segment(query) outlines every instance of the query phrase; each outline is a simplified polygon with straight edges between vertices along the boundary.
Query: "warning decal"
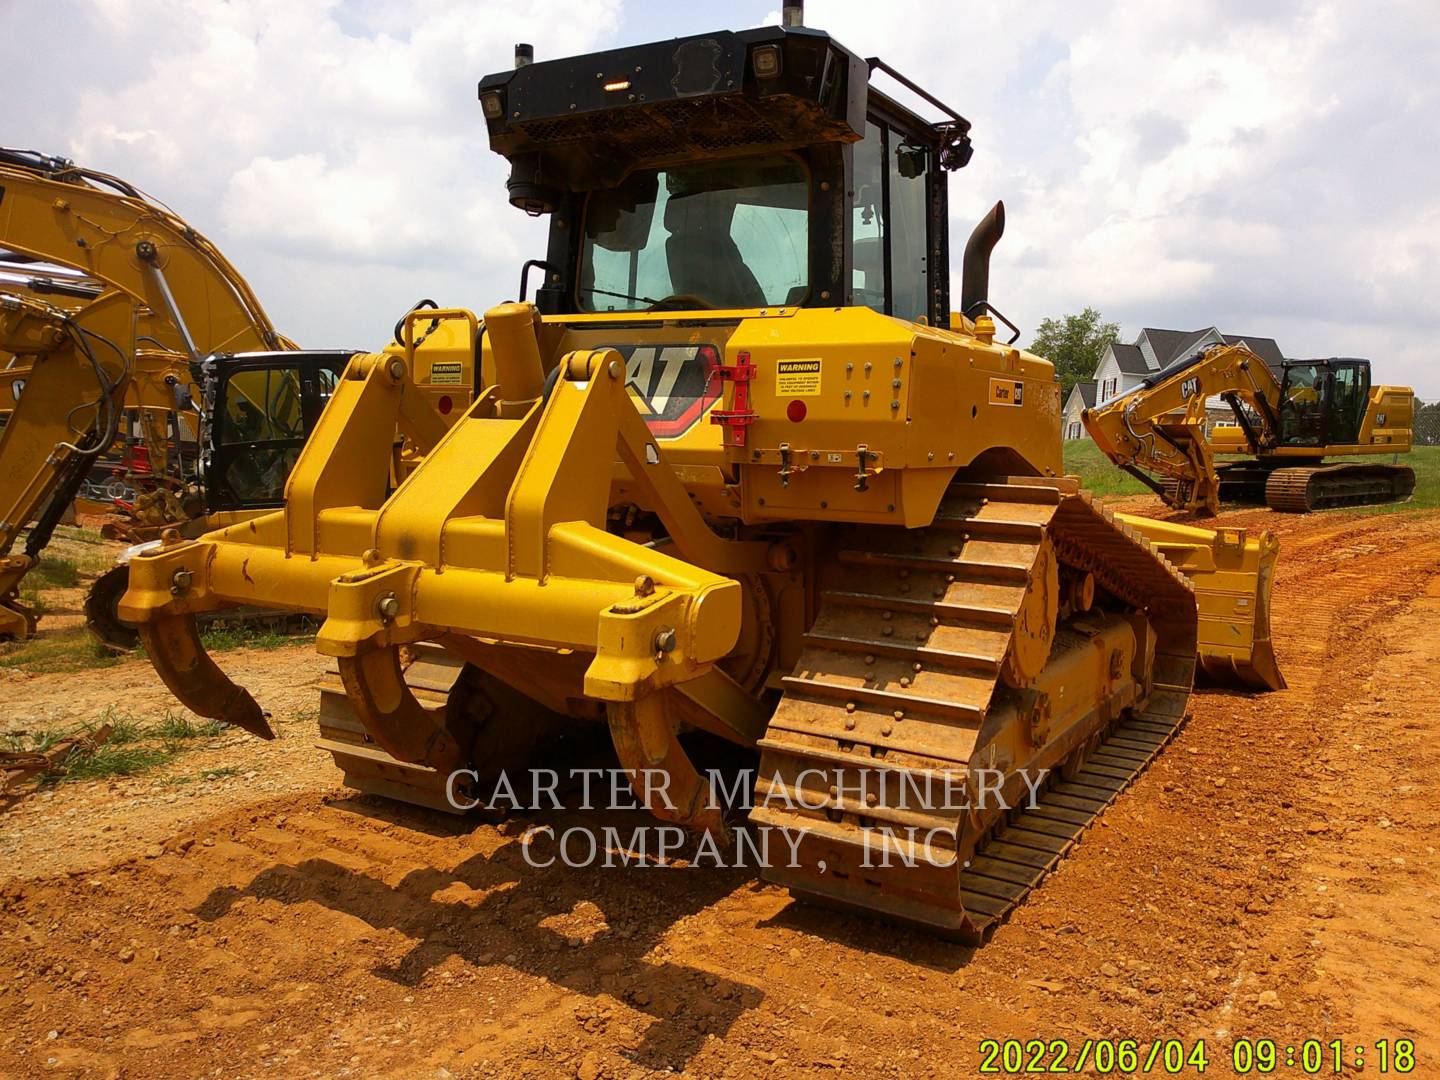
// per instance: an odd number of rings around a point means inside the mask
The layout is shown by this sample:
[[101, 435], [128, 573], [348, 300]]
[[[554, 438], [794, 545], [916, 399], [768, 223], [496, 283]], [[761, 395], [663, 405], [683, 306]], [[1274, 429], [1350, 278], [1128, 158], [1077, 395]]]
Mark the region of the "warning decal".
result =
[[1013, 406], [1022, 406], [1024, 385], [1023, 381], [1001, 379], [992, 377], [989, 381], [989, 396], [988, 401], [990, 405]]
[[818, 396], [821, 392], [822, 365], [820, 359], [805, 359], [803, 360], [782, 360], [777, 362], [776, 390], [777, 396]]
[[459, 362], [436, 362], [431, 365], [430, 378], [430, 383], [437, 385], [462, 385], [463, 365]]

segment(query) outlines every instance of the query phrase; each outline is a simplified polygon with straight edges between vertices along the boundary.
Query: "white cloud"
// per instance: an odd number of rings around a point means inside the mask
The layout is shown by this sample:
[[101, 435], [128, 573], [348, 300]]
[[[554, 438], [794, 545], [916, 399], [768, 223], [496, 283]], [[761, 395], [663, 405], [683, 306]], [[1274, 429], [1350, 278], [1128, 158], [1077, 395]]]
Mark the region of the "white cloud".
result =
[[1129, 0], [1102, 5], [1047, 2], [1004, 6], [911, 0], [903, 18], [876, 20], [871, 0], [810, 0], [806, 19], [866, 53], [883, 55], [972, 119], [977, 150], [971, 166], [951, 179], [953, 249], [994, 198], [1007, 200], [1008, 234], [996, 252], [992, 297], [1017, 323], [1033, 327], [1040, 318], [1093, 305], [1127, 326], [1220, 327], [1276, 337], [1290, 356], [1367, 355], [1377, 362], [1379, 378], [1414, 384], [1427, 400], [1440, 397], [1435, 344], [1440, 332], [1440, 187], [1440, 127], [1440, 25], [1429, 3], [1358, 4], [1201, 0], [1181, 5]]
[[249, 280], [279, 328], [306, 346], [379, 344], [395, 319], [419, 295], [479, 308], [514, 294], [520, 260], [544, 253], [544, 225], [527, 218], [504, 200], [505, 162], [490, 152], [475, 88], [482, 75], [510, 66], [515, 41], [536, 39], [540, 56], [581, 52], [608, 45], [618, 23], [619, 0], [536, 0], [520, 7], [494, 0], [448, 3], [261, 0], [222, 5], [203, 0], [105, 0], [92, 4], [34, 5], [6, 15], [21, 40], [53, 40], [62, 30], [84, 76], [58, 86], [45, 72], [54, 55], [40, 50], [19, 58], [21, 107], [3, 141], [34, 146], [122, 176], [164, 201], [217, 243]]
[[[879, 19], [874, 0], [808, 0], [807, 19], [866, 55], [881, 54], [973, 120], [976, 159], [951, 180], [954, 250], [995, 198], [1008, 202], [1008, 234], [995, 255], [994, 301], [1020, 325], [1092, 304], [1133, 331], [1146, 324], [1272, 334], [1291, 355], [1371, 355], [1386, 380], [1413, 383], [1427, 399], [1440, 397], [1433, 355], [1440, 332], [1440, 190], [1432, 180], [1440, 169], [1440, 25], [1428, 0], [1368, 4], [1303, 0], [992, 4], [899, 0]], [[474, 90], [479, 76], [508, 66], [514, 41], [533, 41], [541, 58], [692, 31], [764, 14], [727, 14], [723, 4], [684, 6], [581, 0], [426, 2], [422, 0], [90, 0], [9, 7], [13, 41], [66, 41], [67, 79], [53, 78], [54, 51], [36, 47], [12, 56], [6, 141], [70, 155], [148, 188], [216, 240], [249, 278], [280, 327], [306, 345], [374, 343], [417, 295], [480, 308], [513, 293], [520, 260], [543, 252], [543, 227], [505, 204], [505, 164], [489, 152]]]

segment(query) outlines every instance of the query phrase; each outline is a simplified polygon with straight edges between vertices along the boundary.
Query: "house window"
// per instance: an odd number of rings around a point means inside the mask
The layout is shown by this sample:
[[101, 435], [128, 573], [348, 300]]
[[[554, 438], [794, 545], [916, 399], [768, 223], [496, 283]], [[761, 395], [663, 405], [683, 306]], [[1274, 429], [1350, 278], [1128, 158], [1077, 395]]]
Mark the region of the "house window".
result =
[[1118, 378], [1104, 380], [1102, 384], [1100, 399], [1104, 401], [1114, 397], [1118, 389]]
[[1081, 424], [1078, 422], [1072, 422], [1069, 427], [1069, 433], [1068, 437], [1071, 439], [1075, 439], [1079, 438]]

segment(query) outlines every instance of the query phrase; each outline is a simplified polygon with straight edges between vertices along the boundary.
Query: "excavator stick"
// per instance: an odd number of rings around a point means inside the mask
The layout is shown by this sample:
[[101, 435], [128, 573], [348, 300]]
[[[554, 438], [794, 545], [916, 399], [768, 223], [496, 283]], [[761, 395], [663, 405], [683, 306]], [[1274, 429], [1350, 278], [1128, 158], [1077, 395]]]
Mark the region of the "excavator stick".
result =
[[[131, 375], [129, 361], [135, 334], [133, 310], [123, 296], [109, 291], [75, 314], [30, 297], [0, 293], [0, 349], [31, 360], [20, 376], [9, 378], [8, 395], [16, 404], [0, 437], [0, 637], [27, 638], [35, 631], [37, 613], [17, 597], [21, 579], [34, 565], [65, 508], [69, 505], [94, 458], [109, 445], [119, 421], [120, 410]], [[35, 524], [21, 554], [11, 553], [21, 531], [34, 520]]]
[[1252, 536], [1247, 529], [1227, 527], [1213, 530], [1118, 513], [1115, 518], [1142, 535], [1194, 584], [1198, 613], [1197, 653], [1201, 669], [1214, 682], [1262, 690], [1280, 690], [1287, 686], [1275, 656], [1270, 631], [1271, 592], [1280, 544], [1268, 530]]
[[[564, 355], [548, 389], [540, 361], [532, 306], [513, 303], [487, 313], [486, 325], [500, 378], [447, 432], [397, 356], [361, 355], [352, 360], [290, 477], [284, 510], [135, 557], [120, 616], [140, 625], [166, 683], [192, 711], [234, 723], [253, 719], [255, 710], [182, 628], [195, 613], [230, 604], [283, 602], [326, 615], [317, 637], [318, 651], [337, 658], [346, 696], [374, 742], [398, 761], [451, 771], [471, 763], [475, 736], [464, 716], [420, 704], [403, 680], [398, 650], [422, 641], [475, 642], [461, 652], [479, 667], [507, 645], [591, 654], [579, 693], [606, 706], [616, 746], [627, 769], [667, 771], [669, 804], [651, 805], [658, 814], [702, 828], [719, 828], [719, 818], [705, 807], [698, 776], [674, 738], [681, 719], [735, 692], [712, 667], [732, 650], [741, 629], [742, 589], [729, 574], [764, 568], [768, 544], [722, 540], [702, 520], [628, 396], [624, 360], [613, 349], [581, 350]], [[667, 526], [679, 557], [619, 537], [605, 530], [612, 470], [618, 457]], [[427, 452], [393, 494], [386, 492], [390, 449], [397, 428]], [[674, 711], [666, 705], [667, 688], [700, 684]], [[485, 668], [502, 682], [518, 668], [502, 660]], [[711, 725], [743, 740], [731, 717]]]

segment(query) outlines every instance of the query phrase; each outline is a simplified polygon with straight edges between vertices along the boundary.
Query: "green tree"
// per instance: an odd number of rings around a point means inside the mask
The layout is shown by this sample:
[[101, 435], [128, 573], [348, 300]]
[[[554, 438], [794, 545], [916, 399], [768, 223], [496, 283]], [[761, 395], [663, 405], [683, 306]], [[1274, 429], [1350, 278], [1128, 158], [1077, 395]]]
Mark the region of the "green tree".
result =
[[1081, 313], [1066, 315], [1060, 318], [1047, 318], [1042, 321], [1027, 349], [1052, 362], [1062, 385], [1062, 403], [1077, 382], [1091, 380], [1107, 346], [1119, 339], [1119, 323], [1104, 322], [1100, 311], [1087, 306]]
[[1440, 403], [1431, 403], [1425, 406], [1417, 399], [1415, 403], [1416, 409], [1413, 426], [1413, 440], [1415, 444], [1430, 446], [1440, 445]]

